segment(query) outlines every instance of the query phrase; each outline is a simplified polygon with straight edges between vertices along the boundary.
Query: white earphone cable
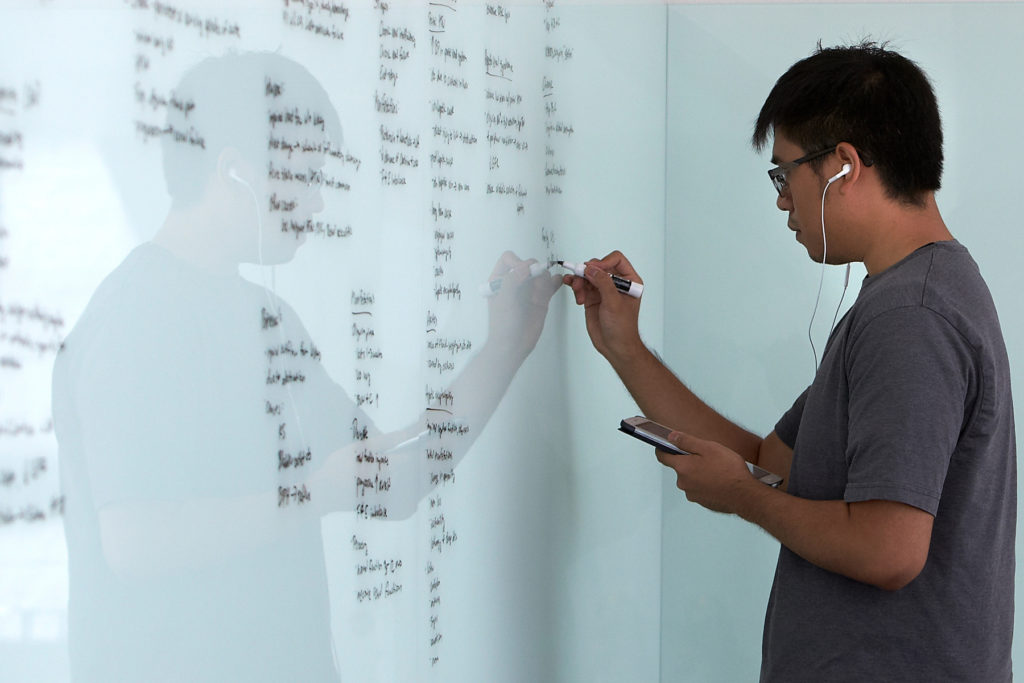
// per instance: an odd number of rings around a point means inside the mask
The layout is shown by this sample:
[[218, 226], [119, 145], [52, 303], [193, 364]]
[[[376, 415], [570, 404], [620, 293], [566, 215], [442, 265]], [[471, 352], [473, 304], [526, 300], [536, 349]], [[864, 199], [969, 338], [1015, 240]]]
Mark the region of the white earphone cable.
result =
[[[268, 285], [266, 274], [266, 266], [264, 262], [263, 245], [263, 221], [258, 197], [251, 185], [233, 172], [231, 177], [244, 186], [253, 200], [257, 227], [258, 268], [268, 306], [268, 314], [283, 317], [283, 313], [276, 292], [276, 273], [275, 266], [271, 265], [271, 281]], [[297, 426], [302, 447], [308, 449], [308, 442], [305, 436], [301, 418], [291, 386], [285, 384], [285, 388]], [[276, 334], [283, 347], [288, 341], [284, 336], [282, 327], [277, 327]]]
[[[825, 227], [824, 209], [825, 197], [828, 189], [838, 176], [828, 180], [822, 194], [821, 205], [821, 220], [823, 251], [821, 263], [821, 269], [818, 288], [815, 302], [808, 328], [808, 337], [814, 358], [814, 368], [816, 374], [820, 365], [818, 359], [816, 348], [814, 343], [812, 330], [815, 317], [820, 301], [823, 285], [827, 253], [827, 239]], [[850, 272], [850, 264], [848, 263], [846, 269], [846, 275], [842, 295], [836, 309], [829, 332], [830, 337], [837, 322], [839, 313], [848, 287]]]

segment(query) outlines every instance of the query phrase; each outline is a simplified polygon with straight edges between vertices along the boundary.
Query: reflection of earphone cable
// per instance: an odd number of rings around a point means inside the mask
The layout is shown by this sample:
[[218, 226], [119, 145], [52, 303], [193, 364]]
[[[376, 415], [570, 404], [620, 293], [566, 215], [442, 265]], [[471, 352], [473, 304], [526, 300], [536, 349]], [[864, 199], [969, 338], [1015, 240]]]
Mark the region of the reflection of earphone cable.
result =
[[[261, 280], [263, 284], [263, 290], [267, 299], [269, 310], [273, 316], [275, 314], [280, 318], [282, 314], [280, 305], [275, 303], [275, 300], [279, 300], [272, 288], [276, 286], [273, 267], [271, 265], [271, 285], [267, 284], [263, 253], [263, 235], [262, 216], [257, 195], [249, 183], [242, 179], [233, 169], [229, 175], [245, 187], [253, 200], [256, 217], [257, 229], [257, 240], [258, 262]], [[292, 407], [292, 413], [296, 421], [302, 446], [308, 449], [308, 443], [305, 437], [301, 419], [294, 395], [290, 386], [286, 385], [284, 387]], [[282, 346], [287, 343], [283, 333], [283, 326], [278, 325], [277, 333]]]
[[[823, 191], [821, 203], [821, 218], [823, 249], [818, 289], [813, 311], [808, 327], [808, 337], [814, 357], [815, 374], [819, 367], [816, 349], [813, 339], [812, 327], [820, 301], [825, 270], [827, 251], [827, 240], [825, 228], [824, 209], [825, 196], [830, 186], [836, 178], [832, 177], [827, 183]], [[830, 337], [835, 327], [838, 317], [848, 287], [851, 265], [847, 263], [844, 285], [842, 295], [836, 309], [829, 333]]]
[[264, 286], [263, 288], [267, 299], [269, 308], [273, 312], [277, 310], [273, 300], [270, 295], [272, 293], [267, 284], [264, 264], [263, 251], [263, 243], [262, 216], [259, 207], [259, 201], [257, 196], [250, 184], [239, 176], [235, 170], [231, 170], [229, 176], [244, 186], [251, 197], [253, 201], [257, 226], [257, 239], [258, 263], [260, 271], [260, 276]]

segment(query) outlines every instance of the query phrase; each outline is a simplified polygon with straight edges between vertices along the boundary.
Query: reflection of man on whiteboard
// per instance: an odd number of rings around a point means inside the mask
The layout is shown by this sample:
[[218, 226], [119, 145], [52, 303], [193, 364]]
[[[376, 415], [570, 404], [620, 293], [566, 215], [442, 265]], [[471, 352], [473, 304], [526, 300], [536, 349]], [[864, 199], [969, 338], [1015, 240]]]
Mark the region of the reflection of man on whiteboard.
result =
[[[70, 567], [69, 639], [74, 680], [221, 681], [336, 680], [319, 518], [325, 513], [357, 507], [356, 452], [388, 453], [392, 486], [383, 499], [389, 519], [409, 515], [432, 486], [417, 462], [430, 438], [424, 416], [396, 434], [382, 434], [324, 370], [317, 347], [292, 308], [269, 290], [240, 277], [239, 263], [270, 265], [288, 262], [308, 237], [304, 228], [322, 207], [323, 161], [340, 143], [340, 124], [324, 90], [302, 66], [274, 54], [248, 54], [207, 60], [190, 71], [175, 92], [177, 106], [163, 131], [165, 172], [174, 205], [153, 241], [138, 246], [100, 286], [59, 356], [54, 375], [54, 410], [67, 503], [66, 526]], [[445, 409], [479, 433], [539, 336], [557, 279], [529, 276], [529, 263], [506, 253], [495, 267], [503, 286], [489, 301], [488, 339], [447, 391]], [[267, 94], [274, 90], [274, 108], [299, 115], [293, 136], [269, 131]], [[456, 463], [472, 440], [446, 442]], [[279, 229], [282, 212], [295, 229]], [[306, 150], [285, 149], [297, 140]]]
[[[758, 149], [774, 136], [771, 177], [790, 228], [815, 262], [838, 264], [863, 261], [868, 273], [857, 301], [831, 334], [814, 380], [764, 439], [736, 425], [699, 400], [642, 343], [637, 330], [638, 302], [618, 294], [606, 272], [637, 280], [638, 275], [620, 252], [590, 263], [584, 277], [565, 276], [585, 310], [588, 333], [648, 417], [678, 430], [670, 439], [689, 455], [658, 454], [689, 499], [712, 510], [739, 515], [777, 537], [781, 547], [764, 629], [761, 681], [1011, 681], [1016, 503], [1015, 437], [1007, 355], [992, 299], [973, 259], [948, 231], [934, 201], [942, 170], [942, 133], [936, 99], [927, 78], [914, 63], [881, 46], [867, 44], [820, 50], [782, 75], [763, 105], [752, 140]], [[785, 477], [786, 488], [771, 489], [749, 476], [744, 459]]]

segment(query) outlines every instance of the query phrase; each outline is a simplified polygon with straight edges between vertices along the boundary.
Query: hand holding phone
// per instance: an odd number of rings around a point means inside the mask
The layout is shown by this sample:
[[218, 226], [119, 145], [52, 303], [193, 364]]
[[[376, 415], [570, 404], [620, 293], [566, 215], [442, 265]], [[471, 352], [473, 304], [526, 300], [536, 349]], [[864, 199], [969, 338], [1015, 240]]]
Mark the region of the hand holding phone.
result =
[[[630, 417], [620, 422], [619, 430], [666, 452], [683, 455], [690, 455], [688, 451], [683, 451], [669, 441], [668, 437], [672, 430], [643, 416]], [[748, 462], [747, 467], [753, 476], [763, 483], [774, 488], [780, 486], [783, 480], [781, 477]]]

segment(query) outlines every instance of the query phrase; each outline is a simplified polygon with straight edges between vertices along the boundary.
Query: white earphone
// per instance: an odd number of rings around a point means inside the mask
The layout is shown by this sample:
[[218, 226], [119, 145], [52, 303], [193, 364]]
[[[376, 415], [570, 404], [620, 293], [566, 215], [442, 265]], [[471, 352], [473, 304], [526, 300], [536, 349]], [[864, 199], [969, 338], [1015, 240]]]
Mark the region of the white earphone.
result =
[[246, 181], [239, 175], [234, 167], [231, 167], [228, 172], [228, 177], [244, 185], [251, 190], [251, 187], [247, 181]]
[[841, 177], [846, 175], [851, 172], [852, 168], [851, 164], [843, 164], [841, 171], [827, 180], [828, 183], [830, 184], [835, 181]]

